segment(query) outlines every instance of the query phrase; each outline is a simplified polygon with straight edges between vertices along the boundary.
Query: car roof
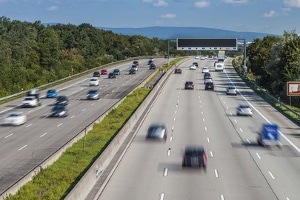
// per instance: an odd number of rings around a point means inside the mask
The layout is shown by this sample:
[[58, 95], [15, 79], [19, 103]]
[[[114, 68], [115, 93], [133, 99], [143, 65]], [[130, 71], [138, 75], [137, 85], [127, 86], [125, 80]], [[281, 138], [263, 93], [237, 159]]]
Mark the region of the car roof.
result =
[[186, 84], [192, 84], [194, 82], [192, 81], [186, 81]]

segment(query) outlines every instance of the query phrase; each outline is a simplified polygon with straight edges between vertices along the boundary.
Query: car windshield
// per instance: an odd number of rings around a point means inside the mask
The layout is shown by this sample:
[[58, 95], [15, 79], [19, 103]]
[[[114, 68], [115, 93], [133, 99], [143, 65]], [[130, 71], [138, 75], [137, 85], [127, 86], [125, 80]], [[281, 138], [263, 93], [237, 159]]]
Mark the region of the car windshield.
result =
[[17, 113], [13, 113], [8, 116], [9, 117], [14, 117], [21, 116], [23, 114]]

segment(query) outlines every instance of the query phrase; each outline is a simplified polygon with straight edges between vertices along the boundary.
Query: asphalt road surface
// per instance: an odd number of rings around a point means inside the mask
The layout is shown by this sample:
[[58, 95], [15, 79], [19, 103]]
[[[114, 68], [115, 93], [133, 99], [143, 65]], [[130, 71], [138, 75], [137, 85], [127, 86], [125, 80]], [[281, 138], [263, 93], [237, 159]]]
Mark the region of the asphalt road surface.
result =
[[[130, 146], [98, 199], [103, 200], [114, 200], [118, 199], [135, 200], [196, 200], [201, 199], [214, 200], [268, 200], [278, 199], [283, 200], [296, 200], [300, 199], [299, 187], [300, 183], [300, 152], [299, 127], [291, 122], [269, 105], [246, 85], [238, 76], [230, 64], [230, 59], [225, 60], [225, 72], [214, 72], [213, 64], [215, 60], [196, 60], [192, 59], [177, 66], [183, 69], [183, 73], [171, 75], [155, 103], [143, 122]], [[205, 146], [208, 159], [206, 170], [194, 168], [184, 170], [181, 165], [184, 146], [192, 144]], [[256, 139], [263, 123], [277, 123], [280, 127], [280, 137], [283, 145], [281, 149], [276, 147], [266, 148], [257, 145]], [[149, 125], [157, 122], [166, 124], [168, 129], [168, 138], [166, 142], [150, 142], [145, 140], [147, 129]], [[209, 67], [215, 84], [215, 91], [204, 91], [203, 76], [200, 70], [203, 66]], [[253, 109], [253, 117], [236, 115], [236, 107], [242, 103], [248, 103]], [[233, 84], [238, 88], [238, 96], [226, 96], [226, 87]], [[195, 90], [184, 90], [184, 83], [189, 80], [194, 81]], [[197, 61], [200, 67], [195, 70], [188, 70], [193, 61]]]

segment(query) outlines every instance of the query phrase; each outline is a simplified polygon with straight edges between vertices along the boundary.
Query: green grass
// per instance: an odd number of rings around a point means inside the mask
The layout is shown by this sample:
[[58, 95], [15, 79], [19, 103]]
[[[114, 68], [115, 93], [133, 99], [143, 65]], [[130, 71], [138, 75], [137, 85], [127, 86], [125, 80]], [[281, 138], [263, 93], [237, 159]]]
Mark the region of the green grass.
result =
[[80, 140], [71, 147], [67, 149], [59, 159], [47, 168], [42, 170], [38, 175], [33, 178], [33, 180], [24, 185], [15, 195], [11, 195], [5, 200], [22, 200], [26, 199], [31, 200], [63, 199], [67, 195], [102, 152], [114, 137], [135, 111], [142, 102], [147, 96], [151, 90], [146, 88], [138, 88], [124, 100], [117, 108], [112, 110], [103, 120], [101, 123], [95, 124], [93, 129], [88, 133], [85, 139], [84, 138]]

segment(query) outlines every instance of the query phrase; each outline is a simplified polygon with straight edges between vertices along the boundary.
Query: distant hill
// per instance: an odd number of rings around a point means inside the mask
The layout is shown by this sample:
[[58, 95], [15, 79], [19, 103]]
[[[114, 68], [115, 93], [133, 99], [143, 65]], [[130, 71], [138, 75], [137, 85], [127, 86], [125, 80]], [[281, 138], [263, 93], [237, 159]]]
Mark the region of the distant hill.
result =
[[120, 34], [132, 36], [130, 35], [141, 35], [150, 38], [156, 37], [159, 39], [165, 39], [188, 38], [229, 38], [246, 39], [247, 42], [250, 42], [257, 38], [262, 39], [266, 36], [271, 34], [255, 32], [241, 32], [210, 28], [194, 27], [168, 27], [152, 26], [154, 27], [132, 28], [118, 28], [96, 27], [103, 30], [110, 30], [115, 33]]

